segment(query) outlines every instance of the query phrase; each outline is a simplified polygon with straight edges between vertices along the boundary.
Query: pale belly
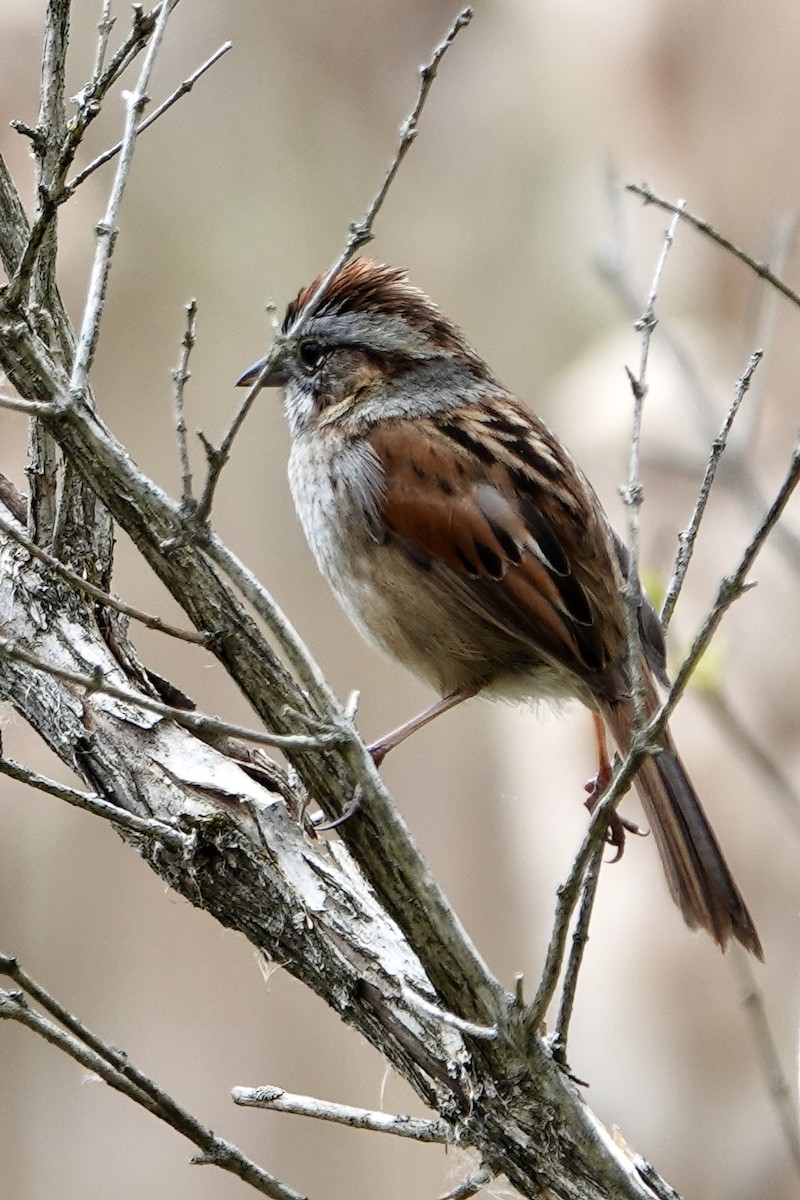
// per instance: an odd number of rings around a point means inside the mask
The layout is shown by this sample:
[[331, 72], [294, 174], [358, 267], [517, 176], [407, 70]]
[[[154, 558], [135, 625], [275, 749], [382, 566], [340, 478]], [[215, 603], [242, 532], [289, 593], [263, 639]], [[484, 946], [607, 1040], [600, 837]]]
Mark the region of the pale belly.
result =
[[318, 565], [350, 620], [365, 638], [445, 695], [464, 687], [512, 701], [548, 699], [562, 700], [576, 695], [580, 685], [568, 673], [540, 660], [530, 645], [473, 612], [451, 589], [443, 586], [435, 570], [421, 565], [383, 535], [374, 498], [377, 481], [367, 450], [359, 444], [341, 445], [332, 464], [328, 448], [300, 438], [293, 443], [289, 465], [290, 488], [304, 532]]

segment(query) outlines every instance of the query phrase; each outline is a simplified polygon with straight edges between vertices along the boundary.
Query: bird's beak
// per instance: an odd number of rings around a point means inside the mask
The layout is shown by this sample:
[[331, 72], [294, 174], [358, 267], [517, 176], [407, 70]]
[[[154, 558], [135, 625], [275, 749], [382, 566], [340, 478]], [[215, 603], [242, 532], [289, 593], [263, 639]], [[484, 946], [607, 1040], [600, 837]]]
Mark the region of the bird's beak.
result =
[[273, 347], [268, 355], [258, 361], [245, 371], [237, 381], [236, 386], [241, 387], [249, 387], [254, 383], [266, 365], [269, 359], [271, 359], [268, 371], [262, 381], [262, 387], [272, 387], [281, 386], [287, 383], [289, 377], [287, 368], [288, 348], [285, 344], [279, 343]]

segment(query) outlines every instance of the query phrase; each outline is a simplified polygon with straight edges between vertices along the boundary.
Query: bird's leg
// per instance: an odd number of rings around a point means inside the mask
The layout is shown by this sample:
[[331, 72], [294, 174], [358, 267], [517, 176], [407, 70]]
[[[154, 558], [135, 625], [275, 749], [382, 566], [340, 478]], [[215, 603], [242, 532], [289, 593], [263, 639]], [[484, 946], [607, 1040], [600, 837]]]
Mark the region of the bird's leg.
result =
[[[456, 690], [435, 703], [425, 710], [367, 747], [376, 767], [380, 766], [386, 755], [409, 736], [440, 715], [473, 696], [481, 689]], [[362, 807], [364, 800], [364, 793], [360, 783], [355, 790], [353, 796], [339, 817], [316, 826], [318, 832], [333, 830], [342, 824]]]
[[[598, 771], [595, 777], [587, 782], [585, 789], [589, 794], [585, 804], [591, 814], [610, 784], [613, 772], [607, 749], [604, 721], [597, 712], [592, 713], [598, 758]], [[605, 840], [616, 850], [611, 862], [617, 862], [623, 856], [627, 832], [642, 836], [646, 833], [635, 823], [625, 818], [615, 811], [611, 814]]]
[[380, 739], [368, 746], [368, 750], [378, 768], [387, 754], [408, 737], [437, 717], [475, 695], [479, 689], [460, 689], [452, 692]]

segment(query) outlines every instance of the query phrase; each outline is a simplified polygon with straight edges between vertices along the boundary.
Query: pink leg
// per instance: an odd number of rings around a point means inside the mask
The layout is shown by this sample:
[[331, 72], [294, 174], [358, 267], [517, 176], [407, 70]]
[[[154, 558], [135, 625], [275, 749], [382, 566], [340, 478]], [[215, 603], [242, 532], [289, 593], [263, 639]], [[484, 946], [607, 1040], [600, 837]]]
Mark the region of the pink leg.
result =
[[446, 712], [475, 695], [478, 689], [473, 690], [457, 690], [446, 696], [416, 716], [395, 729], [368, 747], [370, 753], [376, 766], [380, 765], [387, 754], [408, 737], [438, 716]]
[[[367, 748], [376, 766], [379, 767], [388, 752], [412, 734], [438, 716], [475, 695], [479, 689], [470, 690], [460, 690], [451, 693]], [[364, 796], [361, 786], [358, 785], [352, 798], [338, 818], [316, 826], [318, 832], [327, 831], [337, 828], [362, 808]]]
[[[605, 727], [602, 719], [597, 712], [592, 713], [598, 758], [598, 772], [595, 778], [589, 781], [585, 787], [590, 796], [585, 803], [587, 808], [592, 812], [610, 783], [613, 772], [606, 745]], [[639, 826], [625, 818], [615, 811], [610, 817], [606, 840], [616, 850], [611, 862], [618, 862], [624, 852], [626, 832], [643, 836], [644, 832]]]

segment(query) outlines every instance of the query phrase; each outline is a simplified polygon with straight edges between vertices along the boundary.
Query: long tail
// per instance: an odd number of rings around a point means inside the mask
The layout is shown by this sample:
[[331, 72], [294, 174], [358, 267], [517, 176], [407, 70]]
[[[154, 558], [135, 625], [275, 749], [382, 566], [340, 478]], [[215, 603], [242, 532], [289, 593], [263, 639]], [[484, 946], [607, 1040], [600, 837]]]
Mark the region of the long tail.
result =
[[[662, 738], [663, 751], [643, 763], [636, 776], [636, 786], [657, 845], [671, 894], [689, 927], [706, 929], [723, 950], [732, 937], [763, 961], [763, 950], [753, 922], [670, 736], [666, 731]], [[633, 713], [630, 701], [604, 704], [603, 714], [622, 753], [626, 753], [631, 741]], [[655, 713], [657, 697], [654, 688], [645, 707]]]

